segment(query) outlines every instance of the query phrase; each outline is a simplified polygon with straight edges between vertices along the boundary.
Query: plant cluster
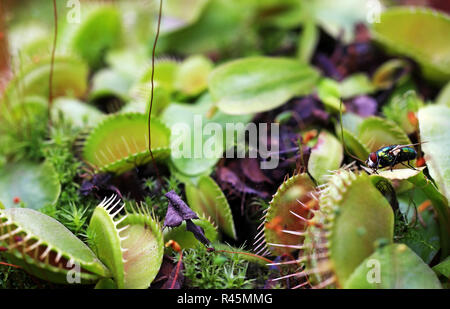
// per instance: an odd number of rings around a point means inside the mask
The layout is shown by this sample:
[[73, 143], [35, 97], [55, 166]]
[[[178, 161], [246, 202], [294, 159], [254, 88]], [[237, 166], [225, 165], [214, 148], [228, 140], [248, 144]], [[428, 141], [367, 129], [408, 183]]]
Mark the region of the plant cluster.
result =
[[[428, 7], [395, 6], [385, 0], [378, 13], [379, 22], [370, 23], [368, 0], [247, 0], [160, 0], [162, 16], [146, 1], [121, 0], [112, 2], [83, 2], [79, 9], [80, 23], [69, 22], [67, 8], [56, 2], [9, 4], [5, 28], [0, 30], [0, 288], [94, 287], [99, 288], [149, 288], [236, 289], [259, 288], [447, 288], [450, 272], [450, 135], [450, 45], [445, 39], [450, 31], [450, 13], [440, 6]], [[367, 266], [375, 260], [380, 267], [377, 272]], [[39, 19], [28, 21], [31, 10]]]

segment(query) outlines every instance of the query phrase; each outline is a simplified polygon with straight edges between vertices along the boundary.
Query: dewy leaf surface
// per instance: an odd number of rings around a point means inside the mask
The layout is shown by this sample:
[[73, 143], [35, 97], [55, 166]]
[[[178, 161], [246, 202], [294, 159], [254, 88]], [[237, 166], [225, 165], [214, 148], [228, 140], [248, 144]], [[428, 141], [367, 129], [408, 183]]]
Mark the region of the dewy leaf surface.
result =
[[258, 57], [250, 57], [229, 62], [217, 68], [211, 73], [209, 83], [209, 89], [219, 109], [225, 113], [232, 114], [246, 114], [266, 111], [277, 107], [283, 104], [294, 96], [310, 94], [313, 90], [319, 77], [319, 73], [311, 67], [297, 60], [282, 58]]

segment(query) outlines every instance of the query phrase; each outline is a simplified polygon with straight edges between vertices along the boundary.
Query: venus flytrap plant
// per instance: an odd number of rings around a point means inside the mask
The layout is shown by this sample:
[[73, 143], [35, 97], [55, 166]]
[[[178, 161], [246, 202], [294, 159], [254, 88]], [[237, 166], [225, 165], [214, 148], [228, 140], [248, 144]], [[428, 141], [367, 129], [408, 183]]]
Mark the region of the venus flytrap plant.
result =
[[87, 246], [60, 223], [54, 219], [31, 209], [11, 208], [13, 209], [0, 210], [0, 244], [8, 250], [4, 254], [15, 264], [20, 266], [29, 273], [42, 279], [53, 282], [67, 284], [69, 272], [78, 271], [75, 267], [79, 267], [80, 283], [93, 283], [103, 277], [108, 277], [110, 272]]
[[297, 249], [302, 244], [307, 226], [307, 221], [299, 218], [310, 219], [313, 215], [314, 211], [318, 209], [318, 205], [317, 194], [314, 183], [306, 173], [301, 174], [296, 174], [284, 181], [280, 186], [270, 202], [269, 207], [263, 218], [263, 224], [260, 225], [260, 230], [256, 237], [253, 250], [259, 254], [268, 253], [267, 250], [278, 255], [285, 253], [289, 253]]
[[[342, 145], [339, 140], [327, 131], [322, 131], [319, 135], [316, 145], [312, 147], [310, 156], [308, 162], [308, 170], [311, 176], [321, 185], [325, 180], [325, 176], [331, 171], [336, 170], [340, 167], [343, 159], [343, 149]], [[334, 154], [331, 157], [330, 154]]]
[[196, 185], [190, 184], [186, 184], [186, 195], [189, 206], [197, 213], [208, 217], [225, 233], [230, 237], [237, 238], [234, 222], [230, 207], [224, 194], [220, 188], [214, 180], [208, 176], [201, 176]]
[[379, 149], [384, 146], [398, 144], [403, 145], [412, 144], [405, 132], [397, 125], [392, 121], [387, 120], [379, 117], [368, 117], [359, 125], [358, 130], [358, 138], [362, 143], [368, 147], [370, 151], [375, 151]]
[[119, 205], [121, 201], [112, 196], [108, 199], [106, 199], [95, 209], [88, 229], [93, 236], [94, 250], [98, 256], [108, 267], [111, 271], [115, 282], [118, 288], [147, 288], [155, 277], [162, 262], [162, 258], [164, 249], [163, 237], [160, 225], [151, 213], [147, 212], [142, 208], [135, 207], [133, 211], [129, 212], [122, 216], [119, 213], [124, 209], [125, 204]]
[[[173, 240], [177, 242], [181, 247], [183, 249], [196, 248], [198, 241], [191, 232], [190, 234], [186, 227], [186, 222], [183, 222], [180, 226], [165, 230], [164, 233], [164, 237], [165, 241]], [[219, 238], [218, 229], [214, 224], [211, 219], [207, 218], [194, 219], [192, 222], [203, 229], [205, 236], [208, 240], [212, 242], [216, 242]]]
[[58, 48], [64, 48], [72, 50], [81, 56], [92, 68], [97, 69], [101, 66], [105, 56], [105, 52], [119, 45], [121, 41], [123, 28], [120, 13], [117, 7], [110, 5], [101, 5], [90, 3], [85, 3], [82, 7], [83, 18], [81, 23], [61, 22], [61, 34], [58, 43]]
[[[49, 93], [49, 77], [51, 70], [51, 58], [47, 57], [42, 59], [38, 59], [36, 63], [32, 63], [28, 64], [18, 72], [14, 79], [12, 79], [8, 85], [0, 107], [3, 114], [8, 106], [12, 106], [20, 102], [21, 98], [33, 95], [37, 96], [48, 97]], [[85, 94], [87, 87], [88, 66], [77, 57], [70, 55], [56, 55], [53, 66], [52, 97], [67, 96], [80, 97]], [[8, 103], [3, 104], [7, 99]]]
[[[292, 231], [292, 234], [305, 237], [304, 242], [300, 242], [296, 245], [279, 243], [278, 247], [290, 249], [300, 249], [300, 255], [298, 260], [278, 263], [279, 265], [297, 263], [306, 267], [299, 272], [275, 279], [280, 280], [285, 278], [294, 277], [301, 280], [307, 278], [314, 288], [322, 288], [330, 286], [343, 287], [346, 281], [356, 267], [375, 250], [376, 242], [381, 240], [391, 243], [393, 237], [394, 217], [390, 205], [372, 184], [368, 176], [360, 173], [342, 169], [329, 176], [328, 182], [320, 188], [319, 208], [311, 207], [302, 202], [298, 202], [297, 209], [309, 209], [313, 216], [309, 213], [303, 216], [296, 214], [297, 219], [306, 225], [306, 230], [300, 232]], [[305, 286], [307, 282], [302, 282], [297, 287]]]
[[[91, 132], [84, 143], [83, 152], [83, 159], [97, 170], [103, 172], [107, 171], [119, 174], [138, 166], [150, 162], [151, 158], [148, 149], [148, 140], [146, 116], [142, 114], [134, 113], [126, 113], [124, 114], [112, 115], [106, 118]], [[152, 125], [152, 133], [153, 137], [152, 150], [156, 160], [167, 158], [170, 152], [169, 148], [170, 132], [158, 119], [154, 119]]]
[[375, 40], [392, 53], [403, 55], [410, 57], [417, 61], [421, 67], [424, 77], [437, 84], [444, 84], [450, 77], [450, 46], [447, 40], [442, 40], [450, 30], [450, 18], [447, 14], [430, 9], [425, 8], [407, 7], [396, 7], [387, 10], [381, 14], [379, 23], [372, 24], [372, 32]]

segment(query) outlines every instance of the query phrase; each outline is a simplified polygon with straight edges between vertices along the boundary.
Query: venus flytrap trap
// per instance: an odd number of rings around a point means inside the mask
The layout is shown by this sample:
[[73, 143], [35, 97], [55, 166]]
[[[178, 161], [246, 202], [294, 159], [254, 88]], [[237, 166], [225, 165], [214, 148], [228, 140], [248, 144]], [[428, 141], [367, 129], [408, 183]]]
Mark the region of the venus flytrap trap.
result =
[[[409, 56], [420, 64], [424, 77], [437, 84], [444, 84], [450, 77], [450, 58], [449, 54], [450, 46], [448, 41], [442, 39], [450, 29], [450, 16], [431, 9], [411, 7], [398, 7], [396, 8], [391, 8], [382, 13], [380, 17], [380, 23], [374, 23], [372, 26], [372, 31], [375, 40], [392, 53]], [[412, 32], [411, 33], [411, 29], [416, 29]]]
[[[307, 219], [310, 219], [318, 208], [317, 194], [314, 183], [306, 173], [294, 175], [286, 180], [278, 189], [269, 204], [269, 207], [263, 218], [263, 224], [260, 225], [261, 229], [257, 235], [253, 250], [258, 253], [267, 253], [267, 250], [278, 255], [291, 252], [297, 249], [302, 244], [307, 226]], [[300, 219], [305, 217], [305, 220]]]
[[[320, 209], [318, 213], [313, 219], [314, 223], [306, 233], [305, 248], [305, 256], [306, 262], [305, 274], [312, 274], [311, 279], [316, 281], [319, 287], [324, 287], [329, 284], [338, 287], [343, 287], [346, 281], [356, 267], [368, 256], [374, 251], [376, 242], [383, 239], [389, 243], [393, 240], [393, 213], [389, 204], [372, 184], [367, 176], [349, 171], [338, 170], [335, 175], [331, 176], [320, 197]], [[349, 256], [348, 252], [353, 252]]]
[[9, 257], [13, 263], [20, 266], [29, 273], [44, 280], [59, 283], [67, 284], [67, 277], [74, 265], [79, 265], [81, 273], [79, 275], [82, 283], [94, 283], [101, 278], [110, 276], [110, 272], [89, 248], [66, 228], [56, 220], [43, 214], [31, 209], [23, 209], [13, 208], [0, 211], [0, 244], [8, 250], [2, 253]]
[[118, 288], [148, 288], [155, 277], [161, 264], [164, 248], [163, 237], [161, 227], [152, 214], [137, 206], [130, 212], [128, 212], [124, 215], [120, 215], [125, 205], [120, 205], [121, 201], [114, 196], [104, 200], [95, 210], [88, 228], [89, 232], [93, 235], [94, 251], [111, 271], [114, 281]]
[[[24, 66], [9, 84], [2, 99], [2, 103], [7, 100], [9, 102], [1, 105], [2, 114], [5, 113], [5, 108], [12, 105], [19, 103], [22, 98], [33, 95], [37, 96], [48, 97], [49, 91], [49, 78], [51, 67], [51, 59], [48, 57], [42, 59], [38, 59], [35, 63], [31, 63]], [[87, 65], [76, 56], [66, 55], [56, 55], [53, 69], [53, 97], [66, 96], [80, 97], [84, 95], [87, 90], [87, 81], [88, 69]]]
[[[300, 249], [300, 255], [297, 260], [279, 263], [279, 265], [296, 263], [305, 267], [300, 272], [274, 279], [279, 280], [292, 277], [300, 279], [300, 284], [296, 287], [302, 287], [310, 283], [314, 288], [335, 287], [343, 287], [346, 281], [356, 267], [375, 250], [376, 242], [383, 240], [389, 243], [392, 242], [394, 221], [393, 213], [389, 204], [372, 184], [368, 176], [360, 173], [341, 169], [330, 175], [327, 183], [320, 187], [319, 193], [315, 192], [311, 195], [320, 195], [319, 200], [309, 197], [312, 202], [306, 203], [298, 201], [296, 207], [304, 213], [294, 215], [303, 226], [302, 231], [285, 231], [305, 238], [297, 244], [279, 243], [275, 246], [289, 250]], [[307, 277], [308, 281], [302, 281]]]
[[119, 45], [121, 41], [123, 28], [120, 13], [117, 7], [110, 5], [101, 5], [90, 3], [85, 3], [81, 6], [83, 18], [81, 23], [76, 23], [62, 22], [60, 27], [61, 31], [60, 39], [58, 43], [58, 48], [65, 49], [69, 49], [81, 56], [92, 68], [96, 69], [101, 66], [105, 56], [105, 52]]
[[[188, 233], [185, 221], [180, 226], [164, 230], [164, 238], [166, 242], [172, 240], [176, 241], [182, 249], [187, 249], [194, 248], [198, 245], [198, 241], [192, 233]], [[200, 227], [204, 230], [205, 237], [211, 242], [215, 242], [219, 239], [219, 235], [217, 226], [213, 223], [211, 219], [207, 218], [200, 218], [198, 219], [194, 219], [193, 222], [196, 225]]]
[[219, 228], [221, 230], [230, 237], [237, 238], [236, 231], [230, 207], [228, 202], [223, 192], [214, 180], [208, 176], [201, 176], [196, 185], [190, 184], [186, 184], [186, 193], [188, 204], [193, 210], [202, 215], [209, 217]]
[[[88, 163], [96, 170], [104, 172], [112, 172], [119, 174], [129, 170], [137, 166], [150, 162], [151, 158], [148, 149], [148, 134], [142, 132], [147, 132], [147, 119], [145, 115], [136, 113], [127, 113], [107, 116], [88, 136], [84, 144], [83, 151], [83, 158]], [[156, 160], [161, 160], [167, 158], [170, 153], [169, 145], [170, 137], [170, 131], [157, 119], [152, 120], [152, 149]]]

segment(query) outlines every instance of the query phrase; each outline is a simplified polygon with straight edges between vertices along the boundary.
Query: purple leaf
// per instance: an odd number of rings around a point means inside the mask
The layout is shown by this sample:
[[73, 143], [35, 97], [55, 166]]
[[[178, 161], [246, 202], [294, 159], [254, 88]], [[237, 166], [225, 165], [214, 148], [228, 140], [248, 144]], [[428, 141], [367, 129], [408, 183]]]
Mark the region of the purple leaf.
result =
[[265, 197], [265, 196], [264, 192], [260, 192], [251, 188], [244, 184], [236, 174], [231, 170], [226, 167], [220, 167], [218, 170], [218, 176], [220, 181], [231, 185], [237, 191], [242, 193], [258, 195], [258, 196]]
[[242, 172], [243, 170], [244, 175], [252, 181], [256, 183], [260, 183], [265, 182], [272, 183], [272, 181], [264, 175], [260, 168], [258, 159], [246, 158], [244, 158], [241, 162]]
[[360, 96], [355, 98], [348, 103], [346, 105], [347, 109], [363, 117], [367, 117], [371, 116], [375, 114], [377, 110], [377, 102], [374, 98], [367, 96]]
[[186, 220], [186, 229], [194, 234], [195, 238], [204, 244], [205, 246], [209, 246], [210, 242], [206, 237], [204, 233], [204, 231], [202, 227], [198, 226], [191, 221], [193, 220]]
[[186, 203], [185, 203], [173, 190], [165, 194], [166, 198], [169, 200], [168, 207], [164, 223], [164, 227], [168, 226], [169, 227], [175, 227], [180, 225], [184, 220], [197, 219], [198, 217], [196, 213], [192, 211]]
[[165, 194], [166, 197], [169, 201], [168, 208], [165, 219], [164, 223], [164, 227], [175, 227], [180, 225], [184, 221], [186, 221], [186, 229], [194, 234], [195, 238], [207, 246], [211, 243], [206, 237], [202, 228], [196, 225], [192, 221], [192, 219], [198, 219], [197, 214], [191, 210], [187, 204], [186, 204], [173, 190]]
[[181, 289], [184, 279], [183, 271], [184, 267], [183, 262], [180, 262], [181, 264], [177, 272], [177, 268], [178, 264], [173, 265], [172, 270], [167, 280], [163, 285], [161, 288], [164, 289]]

